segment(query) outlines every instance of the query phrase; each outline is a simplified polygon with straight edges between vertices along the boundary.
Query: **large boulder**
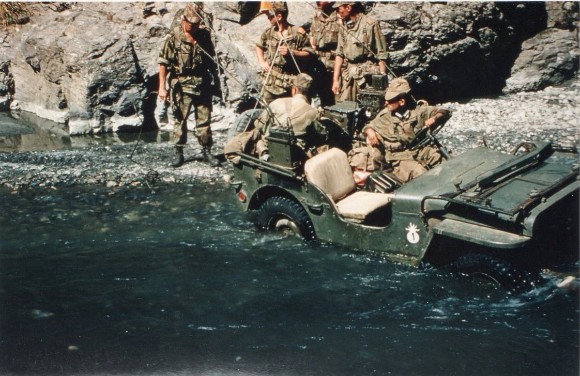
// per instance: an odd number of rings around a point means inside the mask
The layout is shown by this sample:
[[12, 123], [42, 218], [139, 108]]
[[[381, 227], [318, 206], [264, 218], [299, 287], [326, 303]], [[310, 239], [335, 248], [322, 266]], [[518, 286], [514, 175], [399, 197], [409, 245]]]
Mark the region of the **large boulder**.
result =
[[522, 44], [522, 51], [512, 69], [512, 76], [507, 80], [504, 92], [509, 93], [513, 92], [539, 90], [549, 86], [561, 84], [574, 77], [578, 70], [578, 59], [580, 55], [580, 51], [576, 32], [552, 28], [539, 33]]
[[547, 28], [555, 28], [571, 30], [576, 29], [579, 15], [579, 10], [580, 6], [578, 2], [566, 1], [546, 1], [547, 21]]
[[142, 122], [140, 114], [141, 100], [147, 93], [145, 82], [148, 74], [155, 65], [156, 50], [160, 40], [167, 32], [167, 25], [173, 20], [160, 15], [154, 20], [145, 19], [143, 15], [143, 4], [119, 3], [77, 3], [65, 8], [54, 8], [45, 4], [34, 4], [30, 23], [21, 27], [10, 42], [11, 63], [10, 68], [16, 83], [15, 97], [23, 109], [57, 122], [68, 124], [70, 133], [75, 134], [115, 131], [134, 127]]
[[404, 76], [414, 83], [416, 95], [433, 101], [456, 100], [491, 94], [500, 92], [510, 72], [511, 66], [517, 55], [513, 51], [518, 51], [521, 41], [533, 35], [545, 27], [545, 8], [543, 3], [528, 3], [456, 2], [445, 3], [417, 2], [378, 3], [371, 14], [381, 21], [382, 28], [386, 36], [390, 52], [390, 67], [396, 76]]
[[578, 26], [579, 4], [575, 2], [547, 2], [546, 6], [547, 14], [547, 28], [522, 43], [521, 51], [512, 68], [510, 77], [506, 82], [506, 87], [502, 90], [506, 93], [537, 90], [551, 86], [561, 84], [575, 77], [578, 71], [578, 60], [580, 53], [578, 35]]
[[[184, 4], [175, 2], [119, 3], [78, 2], [74, 3], [29, 3], [30, 15], [28, 23], [0, 30], [0, 63], [9, 62], [8, 69], [3, 78], [14, 79], [15, 89], [14, 96], [25, 110], [67, 125], [71, 134], [130, 130], [142, 125], [154, 127], [153, 111], [158, 83], [157, 55], [164, 39], [178, 20], [176, 16]], [[477, 96], [501, 93], [524, 41], [546, 29], [547, 22], [557, 25], [570, 24], [575, 6], [556, 7], [539, 2], [391, 2], [367, 2], [370, 15], [379, 20], [390, 50], [389, 67], [395, 75], [408, 77], [414, 84], [417, 96], [434, 102], [472, 98]], [[237, 105], [251, 94], [260, 93], [259, 68], [255, 53], [255, 43], [269, 24], [266, 17], [258, 16], [256, 2], [206, 2], [207, 24], [214, 36], [218, 58], [224, 69], [222, 80], [226, 104]], [[290, 22], [307, 27], [314, 12], [314, 2], [289, 2]], [[561, 42], [552, 48], [570, 50], [569, 45]], [[540, 44], [553, 40], [541, 35], [537, 39]]]

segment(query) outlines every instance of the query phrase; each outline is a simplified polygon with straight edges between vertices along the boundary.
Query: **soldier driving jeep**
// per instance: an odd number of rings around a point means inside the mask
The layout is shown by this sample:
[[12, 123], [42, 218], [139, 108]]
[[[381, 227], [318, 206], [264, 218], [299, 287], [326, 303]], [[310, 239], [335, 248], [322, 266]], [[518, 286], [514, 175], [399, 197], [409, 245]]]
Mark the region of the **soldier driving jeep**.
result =
[[404, 183], [421, 175], [441, 162], [443, 157], [439, 149], [433, 146], [426, 146], [413, 150], [408, 147], [422, 129], [436, 127], [445, 123], [451, 116], [450, 110], [428, 105], [424, 100], [416, 101], [411, 94], [411, 89], [408, 81], [402, 78], [397, 78], [390, 83], [385, 94], [385, 108], [367, 125], [363, 128], [362, 132], [366, 137], [366, 144], [373, 149], [371, 153], [376, 168], [385, 167], [392, 170], [393, 174]]

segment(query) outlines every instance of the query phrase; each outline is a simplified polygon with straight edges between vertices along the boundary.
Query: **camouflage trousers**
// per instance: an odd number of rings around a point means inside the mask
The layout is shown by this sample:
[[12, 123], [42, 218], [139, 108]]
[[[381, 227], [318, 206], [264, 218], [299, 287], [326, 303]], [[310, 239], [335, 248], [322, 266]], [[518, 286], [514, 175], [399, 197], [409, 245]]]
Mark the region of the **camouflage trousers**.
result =
[[348, 154], [350, 166], [358, 170], [365, 171], [391, 170], [396, 177], [403, 182], [407, 182], [423, 174], [429, 169], [442, 162], [442, 156], [438, 149], [433, 147], [428, 146], [416, 151], [404, 151], [396, 154], [388, 153], [385, 157], [385, 151], [381, 144], [379, 147], [372, 147], [364, 146], [353, 148]]
[[187, 93], [181, 93], [173, 95], [173, 113], [174, 117], [173, 136], [173, 140], [176, 146], [184, 146], [187, 142], [187, 121], [192, 111], [196, 122], [195, 129], [195, 135], [198, 141], [201, 146], [212, 146], [213, 142], [210, 125], [212, 105], [212, 99], [211, 95], [202, 95], [198, 96]]
[[340, 101], [355, 101], [360, 90], [366, 88], [366, 81], [365, 77], [369, 75], [380, 74], [380, 69], [378, 63], [368, 61], [360, 64], [354, 64], [350, 63], [343, 69], [341, 77], [342, 82], [339, 97]]
[[400, 180], [405, 183], [425, 173], [429, 169], [442, 162], [442, 156], [438, 149], [433, 147], [428, 146], [419, 150], [414, 157], [414, 159], [391, 160], [389, 161], [393, 168], [393, 174]]

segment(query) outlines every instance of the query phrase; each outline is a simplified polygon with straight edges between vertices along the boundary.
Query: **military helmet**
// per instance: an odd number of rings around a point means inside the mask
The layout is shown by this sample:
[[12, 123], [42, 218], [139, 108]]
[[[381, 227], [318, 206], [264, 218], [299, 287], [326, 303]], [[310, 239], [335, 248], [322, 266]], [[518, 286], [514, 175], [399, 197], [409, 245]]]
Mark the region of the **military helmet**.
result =
[[203, 7], [197, 4], [193, 3], [189, 4], [187, 4], [184, 9], [183, 15], [183, 19], [193, 24], [197, 24], [201, 22], [201, 14]]
[[294, 78], [293, 82], [293, 86], [297, 87], [304, 90], [310, 90], [312, 84], [313, 78], [309, 75], [304, 73], [300, 73]]
[[391, 100], [396, 98], [402, 95], [410, 93], [411, 89], [409, 84], [407, 80], [403, 78], [397, 78], [392, 80], [390, 84], [388, 85], [385, 96], [385, 100]]

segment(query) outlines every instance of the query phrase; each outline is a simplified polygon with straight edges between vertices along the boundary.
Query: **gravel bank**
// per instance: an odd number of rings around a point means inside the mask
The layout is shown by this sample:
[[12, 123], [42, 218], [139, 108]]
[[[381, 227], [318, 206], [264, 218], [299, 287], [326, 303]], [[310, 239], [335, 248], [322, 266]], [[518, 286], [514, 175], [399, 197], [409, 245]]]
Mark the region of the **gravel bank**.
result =
[[[32, 188], [56, 188], [77, 185], [98, 185], [112, 188], [162, 184], [223, 183], [231, 173], [231, 168], [226, 161], [220, 168], [210, 168], [205, 163], [187, 158], [200, 148], [194, 138], [186, 150], [186, 164], [177, 170], [167, 166], [173, 149], [167, 133], [159, 132], [159, 134], [142, 137], [138, 141], [126, 142], [115, 141], [115, 137], [94, 138], [90, 143], [57, 151], [33, 151], [0, 153], [0, 187], [16, 190]], [[561, 145], [578, 146], [578, 120], [580, 116], [580, 80], [575, 80], [562, 87], [551, 87], [539, 92], [522, 93], [487, 99], [476, 99], [466, 103], [452, 103], [446, 104], [454, 110], [453, 117], [439, 135], [440, 140], [456, 155], [474, 147], [484, 145], [507, 152], [522, 141], [549, 140]], [[219, 153], [225, 142], [228, 129], [234, 118], [231, 113], [217, 114], [214, 124], [215, 153]]]

